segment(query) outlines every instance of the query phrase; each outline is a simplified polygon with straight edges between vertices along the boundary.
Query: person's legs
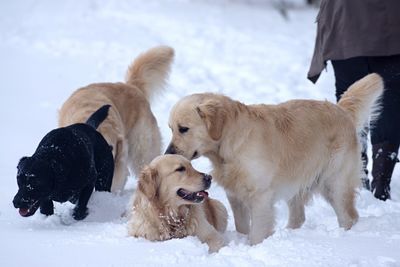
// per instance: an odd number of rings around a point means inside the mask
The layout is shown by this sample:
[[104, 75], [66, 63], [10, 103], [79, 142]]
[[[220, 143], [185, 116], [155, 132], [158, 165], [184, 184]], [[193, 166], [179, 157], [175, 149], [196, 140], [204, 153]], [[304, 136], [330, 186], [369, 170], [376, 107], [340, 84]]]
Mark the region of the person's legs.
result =
[[334, 71], [335, 76], [336, 96], [337, 101], [339, 101], [342, 95], [352, 84], [370, 73], [368, 65], [368, 59], [365, 57], [357, 57], [343, 60], [331, 60]]
[[373, 179], [371, 186], [375, 197], [382, 200], [390, 199], [390, 184], [391, 178], [395, 165], [398, 161], [397, 157], [400, 143], [400, 55], [387, 57], [370, 57], [368, 61], [372, 72], [376, 72], [382, 76], [385, 84], [385, 90], [382, 102], [381, 113], [376, 122], [371, 127], [371, 142], [373, 146], [373, 164], [372, 173]]
[[[339, 101], [343, 93], [355, 82], [370, 73], [368, 62], [366, 57], [357, 57], [344, 60], [332, 60], [332, 64], [334, 71], [335, 75], [336, 97], [337, 101]], [[362, 183], [364, 188], [370, 190], [367, 167], [368, 161], [367, 152], [368, 146], [368, 142], [367, 138], [368, 134], [368, 126], [366, 125], [365, 129], [360, 135], [360, 139], [362, 148], [361, 155], [363, 163], [363, 168], [364, 174], [361, 178]]]

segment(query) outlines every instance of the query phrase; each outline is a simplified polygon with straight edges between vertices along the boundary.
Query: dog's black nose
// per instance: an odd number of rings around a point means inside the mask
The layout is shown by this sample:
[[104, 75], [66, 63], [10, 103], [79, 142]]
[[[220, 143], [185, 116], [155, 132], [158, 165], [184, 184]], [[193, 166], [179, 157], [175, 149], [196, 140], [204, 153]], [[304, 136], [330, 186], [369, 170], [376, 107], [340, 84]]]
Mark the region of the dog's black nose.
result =
[[209, 188], [211, 185], [212, 176], [207, 174], [204, 174], [203, 176], [204, 184], [206, 188]]
[[19, 208], [20, 206], [20, 199], [17, 199], [17, 197], [14, 197], [13, 201], [12, 201], [15, 208]]
[[176, 154], [176, 150], [173, 144], [170, 144], [164, 154]]

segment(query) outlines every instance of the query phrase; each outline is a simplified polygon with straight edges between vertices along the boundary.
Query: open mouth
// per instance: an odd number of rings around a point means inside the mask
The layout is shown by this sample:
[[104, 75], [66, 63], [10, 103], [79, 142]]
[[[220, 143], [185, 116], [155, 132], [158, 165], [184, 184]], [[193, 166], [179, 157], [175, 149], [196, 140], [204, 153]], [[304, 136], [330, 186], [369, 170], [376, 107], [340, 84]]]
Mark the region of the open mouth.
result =
[[204, 201], [204, 199], [208, 197], [208, 193], [207, 192], [203, 190], [202, 191], [192, 192], [181, 188], [177, 191], [177, 195], [183, 199], [190, 202], [196, 203], [200, 203]]
[[33, 215], [39, 207], [39, 200], [35, 201], [29, 208], [19, 208], [19, 214], [24, 217], [28, 217]]

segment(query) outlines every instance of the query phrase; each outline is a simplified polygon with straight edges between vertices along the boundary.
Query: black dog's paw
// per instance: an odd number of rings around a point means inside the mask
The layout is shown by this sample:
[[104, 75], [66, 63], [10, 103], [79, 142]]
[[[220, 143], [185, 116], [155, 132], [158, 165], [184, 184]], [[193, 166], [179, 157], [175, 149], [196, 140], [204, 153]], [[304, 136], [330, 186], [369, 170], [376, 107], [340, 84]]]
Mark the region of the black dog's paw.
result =
[[72, 215], [75, 220], [82, 220], [86, 218], [88, 214], [88, 208], [83, 208], [85, 209], [79, 208], [75, 208]]
[[53, 215], [54, 213], [54, 208], [53, 203], [50, 199], [49, 201], [42, 202], [40, 205], [40, 212], [45, 215], [48, 216]]
[[53, 209], [52, 211], [44, 210], [40, 209], [40, 213], [46, 216], [50, 216], [54, 214], [54, 213]]

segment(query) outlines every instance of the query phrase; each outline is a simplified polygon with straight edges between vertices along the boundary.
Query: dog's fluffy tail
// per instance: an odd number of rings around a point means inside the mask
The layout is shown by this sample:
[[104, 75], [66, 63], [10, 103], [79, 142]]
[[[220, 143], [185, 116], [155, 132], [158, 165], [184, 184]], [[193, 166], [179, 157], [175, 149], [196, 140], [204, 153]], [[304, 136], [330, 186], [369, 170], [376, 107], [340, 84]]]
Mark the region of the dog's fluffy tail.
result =
[[90, 116], [86, 122], [86, 123], [96, 129], [97, 129], [100, 124], [105, 120], [108, 115], [108, 112], [111, 106], [112, 105], [104, 105], [101, 107]]
[[133, 85], [139, 88], [144, 94], [149, 101], [156, 91], [161, 90], [165, 86], [166, 82], [174, 56], [174, 50], [167, 46], [159, 46], [153, 48], [138, 56], [130, 66], [126, 74], [125, 80], [127, 84]]
[[350, 114], [358, 132], [362, 131], [363, 128], [368, 121], [369, 117], [373, 122], [379, 114], [380, 108], [380, 101], [379, 101], [382, 96], [384, 90], [384, 86], [383, 81], [380, 75], [374, 73], [369, 75], [368, 75], [351, 85], [346, 92], [342, 95], [338, 105], [345, 110]]

